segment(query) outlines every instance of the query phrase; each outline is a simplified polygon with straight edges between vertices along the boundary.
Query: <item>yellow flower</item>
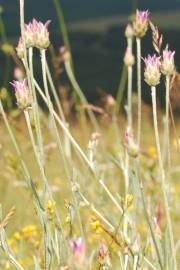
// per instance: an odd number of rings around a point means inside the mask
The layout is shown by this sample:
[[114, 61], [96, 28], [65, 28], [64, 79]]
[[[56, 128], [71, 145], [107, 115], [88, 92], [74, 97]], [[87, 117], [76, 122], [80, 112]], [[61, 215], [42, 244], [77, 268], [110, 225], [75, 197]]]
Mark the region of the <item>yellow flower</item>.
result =
[[14, 241], [14, 240], [15, 239], [11, 238], [7, 240], [8, 245], [11, 247]]
[[5, 264], [5, 269], [10, 269], [11, 265], [9, 261], [8, 260]]
[[31, 237], [35, 237], [37, 234], [37, 229], [36, 225], [29, 225], [25, 226], [22, 230], [23, 234], [25, 240], [27, 240]]
[[157, 160], [157, 153], [156, 148], [152, 145], [151, 145], [148, 150], [148, 156], [155, 160]]
[[100, 220], [94, 220], [91, 224], [92, 228], [96, 233], [100, 233], [102, 229], [101, 230], [101, 225], [99, 221]]
[[128, 194], [127, 197], [127, 204], [129, 208], [131, 206], [134, 199], [134, 198], [133, 194]]
[[49, 214], [53, 214], [54, 213], [53, 204], [51, 200], [48, 200], [46, 206], [49, 213]]
[[17, 241], [21, 240], [20, 239], [20, 233], [19, 232], [15, 232], [13, 236], [13, 238]]

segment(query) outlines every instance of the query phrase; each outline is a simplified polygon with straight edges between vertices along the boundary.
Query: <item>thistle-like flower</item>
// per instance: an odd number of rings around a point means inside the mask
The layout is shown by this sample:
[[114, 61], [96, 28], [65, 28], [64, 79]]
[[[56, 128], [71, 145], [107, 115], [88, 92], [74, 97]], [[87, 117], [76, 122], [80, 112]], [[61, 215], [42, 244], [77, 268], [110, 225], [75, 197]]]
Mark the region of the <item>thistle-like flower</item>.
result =
[[29, 91], [27, 83], [27, 80], [25, 79], [22, 81], [15, 81], [14, 79], [14, 81], [10, 83], [14, 88], [15, 90], [15, 94], [17, 102], [18, 105], [20, 109], [25, 109], [30, 106], [30, 98]]
[[134, 30], [131, 24], [128, 24], [126, 27], [125, 32], [125, 36], [127, 39], [132, 38], [133, 38], [134, 34]]
[[24, 50], [22, 38], [20, 37], [18, 41], [18, 44], [16, 48], [16, 51], [19, 58], [22, 59], [24, 58]]
[[133, 56], [131, 48], [127, 47], [124, 58], [124, 62], [127, 67], [132, 66], [134, 65], [135, 61], [134, 54]]
[[86, 248], [85, 243], [82, 237], [78, 238], [77, 240], [73, 240], [71, 243], [72, 252], [75, 260], [77, 264], [83, 264], [85, 262], [86, 252]]
[[148, 57], [143, 59], [145, 63], [145, 70], [144, 75], [146, 83], [151, 86], [155, 86], [159, 84], [160, 82], [160, 75], [161, 77], [160, 68], [161, 64], [160, 61], [160, 57], [158, 57], [155, 55], [152, 56], [148, 55]]
[[100, 264], [100, 265], [105, 266], [106, 266], [110, 267], [111, 265], [111, 263], [109, 253], [108, 247], [103, 243], [102, 242], [99, 248], [98, 255], [98, 260]]
[[129, 155], [132, 157], [136, 158], [138, 156], [139, 152], [138, 146], [135, 142], [133, 137], [130, 132], [129, 128], [127, 128], [125, 132], [125, 139], [124, 137], [125, 142], [125, 146]]
[[33, 19], [32, 23], [32, 27], [34, 35], [34, 38], [35, 46], [40, 49], [47, 49], [50, 44], [49, 36], [48, 25], [49, 25], [51, 21], [49, 19], [44, 25], [42, 22], [38, 21], [35, 19]]
[[136, 10], [136, 17], [133, 25], [134, 27], [135, 36], [138, 38], [142, 38], [145, 34], [148, 28], [149, 15], [150, 15], [149, 11], [148, 10], [144, 11], [143, 11]]
[[24, 31], [25, 39], [25, 43], [27, 48], [34, 47], [35, 45], [36, 40], [35, 39], [33, 28], [33, 26], [31, 22], [27, 23], [29, 24], [25, 24]]
[[169, 76], [173, 75], [173, 74], [175, 70], [174, 57], [175, 51], [171, 51], [171, 50], [166, 49], [163, 51], [163, 55], [161, 63], [161, 71], [164, 75]]

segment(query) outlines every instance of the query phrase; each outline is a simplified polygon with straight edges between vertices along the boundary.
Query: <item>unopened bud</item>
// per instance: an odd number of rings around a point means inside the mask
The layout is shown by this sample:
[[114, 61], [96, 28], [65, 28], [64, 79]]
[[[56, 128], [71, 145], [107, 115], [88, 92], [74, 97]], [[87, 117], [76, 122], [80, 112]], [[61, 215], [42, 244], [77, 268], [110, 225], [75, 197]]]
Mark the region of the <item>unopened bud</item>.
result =
[[22, 38], [20, 36], [18, 43], [17, 48], [16, 46], [16, 51], [19, 58], [22, 59], [24, 58], [24, 50]]
[[135, 59], [133, 53], [132, 55], [132, 50], [128, 47], [126, 50], [124, 58], [124, 62], [126, 66], [133, 66], [135, 62]]
[[20, 109], [25, 109], [30, 106], [30, 98], [29, 91], [27, 83], [27, 81], [25, 78], [24, 80], [20, 82], [21, 81], [14, 81], [10, 84], [14, 87], [15, 91], [15, 94], [17, 102], [18, 105]]
[[125, 37], [128, 39], [133, 37], [134, 35], [134, 30], [131, 24], [129, 24], [126, 26], [125, 33]]
[[135, 142], [131, 134], [130, 135], [130, 131], [127, 129], [125, 133], [125, 146], [129, 155], [132, 157], [136, 158], [137, 157], [139, 153], [139, 149], [137, 144]]

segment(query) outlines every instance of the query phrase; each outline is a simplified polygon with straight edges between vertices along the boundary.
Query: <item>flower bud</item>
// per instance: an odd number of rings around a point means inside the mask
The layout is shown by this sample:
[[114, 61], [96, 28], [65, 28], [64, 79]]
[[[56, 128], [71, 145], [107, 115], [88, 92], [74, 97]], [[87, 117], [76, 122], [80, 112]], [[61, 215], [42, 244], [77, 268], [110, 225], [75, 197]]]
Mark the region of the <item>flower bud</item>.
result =
[[22, 38], [20, 36], [18, 43], [17, 48], [16, 46], [16, 51], [19, 58], [22, 59], [24, 58], [24, 50]]
[[139, 152], [138, 146], [135, 142], [131, 134], [130, 133], [129, 129], [128, 128], [125, 132], [125, 144], [128, 154], [132, 157], [136, 158], [138, 156]]
[[144, 11], [142, 11], [136, 10], [136, 16], [134, 24], [133, 23], [134, 28], [135, 36], [139, 38], [142, 38], [145, 34], [147, 30], [148, 26], [148, 22], [150, 13], [149, 12], [148, 10]]
[[43, 23], [39, 21], [39, 23], [37, 20], [33, 19], [32, 24], [33, 31], [34, 35], [35, 46], [40, 49], [47, 49], [49, 47], [50, 43], [49, 36], [48, 25], [50, 24], [50, 20], [48, 20], [44, 25]]
[[23, 75], [25, 75], [23, 71], [20, 67], [18, 67], [18, 66], [14, 68], [14, 78], [19, 81], [23, 80], [25, 76]]
[[10, 83], [14, 88], [15, 90], [15, 94], [17, 102], [18, 105], [20, 109], [25, 109], [30, 106], [30, 98], [29, 91], [27, 83], [27, 81], [25, 78], [24, 80], [20, 82], [21, 81], [14, 81]]
[[132, 66], [133, 66], [135, 62], [134, 55], [132, 54], [132, 50], [128, 47], [127, 47], [124, 58], [124, 62], [127, 67]]
[[66, 46], [62, 46], [59, 51], [60, 51], [61, 60], [64, 62], [65, 61], [71, 60], [70, 59], [70, 53], [67, 47]]
[[131, 24], [128, 24], [126, 27], [125, 32], [125, 36], [127, 39], [132, 38], [133, 38], [134, 34], [134, 30]]
[[144, 75], [146, 83], [151, 86], [155, 86], [159, 84], [160, 82], [160, 75], [161, 77], [160, 68], [160, 57], [158, 57], [155, 55], [152, 56], [148, 55], [148, 57], [144, 59], [143, 59], [145, 63], [145, 70]]
[[161, 71], [164, 75], [169, 76], [173, 75], [173, 74], [175, 70], [174, 57], [175, 51], [171, 52], [173, 51], [166, 49], [163, 52], [163, 56], [161, 64]]
[[102, 242], [99, 248], [98, 255], [98, 260], [101, 266], [109, 266], [110, 268], [111, 264], [110, 258], [109, 254], [108, 247], [103, 243]]

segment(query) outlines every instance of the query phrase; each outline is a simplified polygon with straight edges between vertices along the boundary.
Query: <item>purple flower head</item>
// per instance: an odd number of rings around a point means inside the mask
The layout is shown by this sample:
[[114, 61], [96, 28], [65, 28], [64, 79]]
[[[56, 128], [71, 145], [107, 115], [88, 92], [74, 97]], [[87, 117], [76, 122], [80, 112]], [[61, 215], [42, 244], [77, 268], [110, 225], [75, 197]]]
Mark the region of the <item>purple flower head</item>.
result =
[[136, 21], [139, 23], [143, 23], [141, 24], [146, 23], [147, 23], [149, 18], [150, 12], [148, 10], [144, 11], [136, 10]]
[[77, 239], [72, 241], [71, 244], [72, 252], [74, 256], [78, 262], [79, 263], [80, 263], [84, 262], [86, 254], [86, 248], [85, 244], [84, 239], [80, 237], [80, 238]]
[[35, 45], [35, 38], [33, 28], [33, 26], [31, 22], [27, 23], [29, 24], [25, 24], [24, 30], [25, 36], [25, 43], [27, 48], [34, 47]]
[[147, 30], [148, 26], [149, 16], [150, 14], [148, 10], [144, 11], [142, 11], [136, 10], [136, 15], [134, 25], [134, 30], [136, 37], [141, 38], [144, 36]]
[[49, 38], [49, 34], [48, 27], [51, 21], [49, 20], [45, 23], [44, 24], [40, 21], [38, 21], [35, 19], [33, 19], [32, 23], [32, 27], [34, 35], [35, 41], [35, 46], [40, 49], [47, 49], [47, 48], [50, 44]]
[[27, 83], [27, 80], [25, 79], [22, 81], [14, 81], [9, 83], [14, 87], [15, 93], [16, 98], [18, 106], [20, 107], [18, 108], [25, 109], [29, 106], [30, 106], [30, 100], [29, 91]]
[[153, 56], [149, 55], [148, 56], [148, 57], [143, 59], [145, 64], [145, 70], [144, 75], [146, 83], [151, 86], [155, 86], [159, 84], [160, 80], [160, 75], [161, 77], [160, 70], [160, 65], [161, 65], [160, 61], [161, 57], [159, 57], [154, 54]]
[[161, 64], [161, 71], [164, 75], [169, 76], [173, 75], [173, 74], [175, 70], [175, 66], [174, 59], [175, 51], [172, 51], [167, 48], [163, 51], [162, 61]]

